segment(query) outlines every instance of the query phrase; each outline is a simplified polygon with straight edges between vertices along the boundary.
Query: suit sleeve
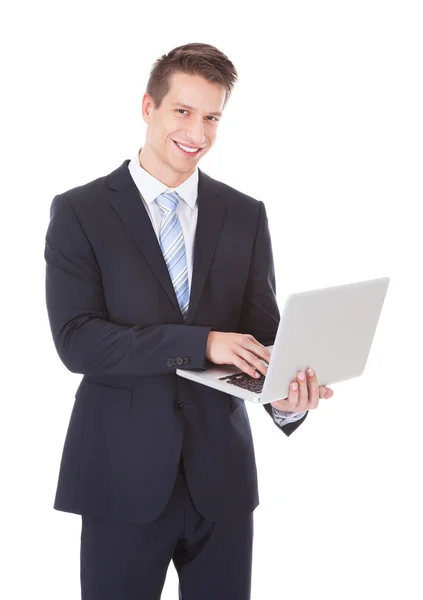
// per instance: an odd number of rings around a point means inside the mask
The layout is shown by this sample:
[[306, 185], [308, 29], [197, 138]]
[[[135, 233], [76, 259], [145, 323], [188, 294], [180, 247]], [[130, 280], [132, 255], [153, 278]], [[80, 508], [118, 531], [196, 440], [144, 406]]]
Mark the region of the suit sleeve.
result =
[[[263, 406], [266, 411], [271, 417], [276, 426], [288, 436], [289, 436], [304, 422], [307, 417], [309, 411], [306, 411], [305, 413], [298, 413], [298, 418], [294, 421], [292, 421], [284, 425], [280, 425], [275, 417], [273, 412], [273, 408], [270, 403], [263, 405]], [[300, 417], [301, 414], [304, 415]]]
[[[248, 333], [252, 335], [262, 344], [266, 346], [273, 345], [280, 320], [280, 314], [276, 299], [276, 286], [273, 254], [266, 210], [263, 202], [259, 201], [260, 206], [258, 224], [245, 296], [243, 304], [241, 317], [238, 332], [243, 333]], [[305, 419], [308, 413], [302, 418], [282, 426], [275, 420], [271, 404], [264, 404], [264, 408], [278, 428], [289, 436]]]
[[91, 245], [72, 207], [63, 194], [54, 197], [50, 211], [50, 220], [45, 239], [46, 283], [46, 304], [53, 340], [60, 359], [71, 372], [90, 375], [145, 376], [169, 374], [181, 367], [173, 360], [178, 357], [188, 357], [187, 369], [206, 369], [205, 352], [210, 327], [189, 326], [181, 324], [171, 324], [147, 326], [124, 326], [109, 321], [103, 292], [101, 272]]

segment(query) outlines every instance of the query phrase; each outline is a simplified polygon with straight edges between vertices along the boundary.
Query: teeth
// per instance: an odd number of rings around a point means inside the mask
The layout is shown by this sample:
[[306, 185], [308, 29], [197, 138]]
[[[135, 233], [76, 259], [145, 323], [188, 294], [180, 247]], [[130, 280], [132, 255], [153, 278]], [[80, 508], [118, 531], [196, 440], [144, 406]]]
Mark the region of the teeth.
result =
[[194, 149], [188, 148], [184, 146], [183, 146], [177, 142], [176, 142], [179, 147], [183, 149], [183, 150], [188, 152], [195, 153], [198, 149], [199, 148]]

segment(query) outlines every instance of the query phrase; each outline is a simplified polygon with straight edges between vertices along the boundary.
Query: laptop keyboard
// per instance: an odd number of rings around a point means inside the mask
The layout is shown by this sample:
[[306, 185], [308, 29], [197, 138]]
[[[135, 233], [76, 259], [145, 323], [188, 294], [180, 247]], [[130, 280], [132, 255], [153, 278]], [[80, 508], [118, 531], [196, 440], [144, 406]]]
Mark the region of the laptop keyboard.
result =
[[252, 377], [245, 373], [241, 372], [228, 376], [220, 377], [219, 380], [225, 380], [229, 383], [236, 386], [250, 391], [256, 393], [261, 393], [265, 380], [265, 376], [261, 375], [257, 378]]

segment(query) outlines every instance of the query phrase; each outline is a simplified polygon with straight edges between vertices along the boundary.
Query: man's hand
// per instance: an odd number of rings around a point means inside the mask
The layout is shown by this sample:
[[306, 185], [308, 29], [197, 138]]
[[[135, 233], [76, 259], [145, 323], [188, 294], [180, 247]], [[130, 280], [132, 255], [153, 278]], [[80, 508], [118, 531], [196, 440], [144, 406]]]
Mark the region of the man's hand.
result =
[[312, 369], [307, 369], [307, 375], [300, 370], [297, 374], [297, 382], [291, 382], [288, 397], [280, 400], [269, 403], [277, 410], [291, 412], [304, 412], [308, 410], [317, 408], [319, 403], [320, 398], [330, 399], [334, 393], [331, 388], [323, 386], [319, 387], [316, 375]]
[[[251, 335], [243, 334], [211, 331], [208, 336], [206, 351], [206, 356], [208, 360], [216, 364], [226, 364], [233, 365], [252, 377], [258, 378], [261, 374], [266, 375], [271, 356], [270, 352]], [[330, 387], [319, 386], [315, 372], [309, 373], [312, 369], [308, 369], [306, 374], [300, 370], [297, 374], [297, 380], [291, 383], [288, 397], [280, 400], [269, 403], [277, 410], [288, 412], [304, 412], [318, 407], [320, 398], [330, 399], [334, 393]]]
[[[225, 364], [234, 365], [242, 371], [255, 378], [260, 377], [260, 374], [266, 375], [267, 371], [267, 364], [269, 364], [271, 355], [269, 351], [250, 334], [243, 334], [227, 332], [219, 332], [211, 331], [208, 336], [206, 351], [206, 356], [208, 360], [216, 364]], [[265, 361], [266, 365], [261, 361]]]

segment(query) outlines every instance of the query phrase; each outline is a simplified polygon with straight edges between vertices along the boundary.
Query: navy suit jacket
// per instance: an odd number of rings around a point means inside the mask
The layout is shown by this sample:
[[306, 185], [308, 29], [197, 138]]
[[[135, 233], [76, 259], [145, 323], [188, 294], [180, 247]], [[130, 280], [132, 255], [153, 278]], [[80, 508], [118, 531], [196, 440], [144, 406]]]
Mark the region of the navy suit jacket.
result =
[[[47, 309], [54, 343], [61, 360], [71, 372], [83, 375], [75, 397], [62, 455], [54, 509], [101, 518], [134, 522], [151, 522], [161, 514], [171, 495], [182, 451], [188, 485], [197, 509], [205, 518], [215, 521], [236, 518], [254, 510], [259, 502], [255, 457], [250, 425], [244, 400], [176, 376], [176, 368], [205, 369], [209, 363], [205, 356], [207, 338], [210, 331], [249, 333], [264, 345], [273, 345], [280, 317], [276, 301], [274, 267], [265, 204], [199, 171], [198, 212], [190, 302], [185, 323], [155, 232], [128, 169], [129, 159], [110, 174], [53, 197], [45, 244]], [[307, 417], [280, 428], [289, 436]], [[271, 408], [269, 404], [263, 406], [274, 422]]]

